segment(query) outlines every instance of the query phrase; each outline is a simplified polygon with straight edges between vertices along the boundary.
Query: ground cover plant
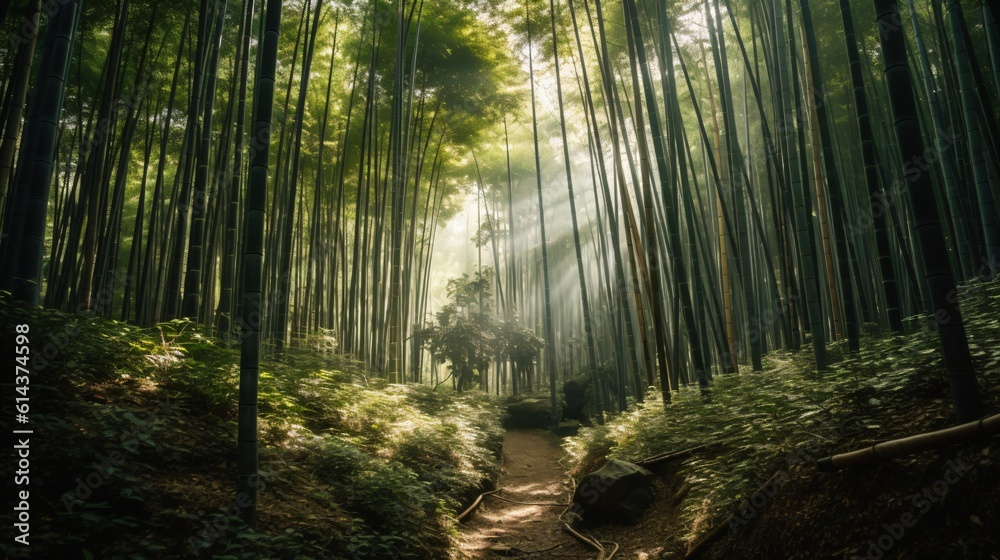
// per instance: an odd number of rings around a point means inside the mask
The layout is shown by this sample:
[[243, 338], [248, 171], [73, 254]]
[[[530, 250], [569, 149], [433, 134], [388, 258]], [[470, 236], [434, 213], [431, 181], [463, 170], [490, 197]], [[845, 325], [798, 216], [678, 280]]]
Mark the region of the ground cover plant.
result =
[[[909, 512], [920, 526], [883, 539], [881, 555], [902, 554], [915, 558], [982, 557], [998, 545], [983, 519], [995, 519], [1000, 487], [992, 482], [1000, 471], [1000, 448], [991, 440], [946, 448], [876, 465], [827, 474], [816, 470], [815, 460], [884, 441], [948, 427], [955, 422], [947, 395], [947, 381], [931, 328], [920, 328], [908, 336], [877, 335], [865, 340], [858, 354], [849, 356], [845, 344], [831, 344], [836, 366], [817, 374], [803, 354], [771, 353], [762, 372], [719, 376], [708, 401], [695, 389], [682, 390], [666, 408], [654, 397], [604, 425], [587, 428], [564, 444], [576, 476], [591, 471], [610, 456], [634, 461], [689, 449], [694, 451], [654, 467], [665, 483], [659, 498], [669, 503], [659, 520], [629, 531], [595, 531], [595, 535], [632, 543], [637, 550], [665, 549], [681, 556], [723, 523], [726, 527], [719, 542], [705, 548], [706, 558], [813, 558], [828, 555], [867, 556], [872, 545]], [[1000, 284], [994, 281], [964, 285], [960, 295], [971, 334], [970, 345], [984, 385], [984, 399], [993, 410], [999, 402], [1000, 353], [991, 342], [1000, 336]], [[942, 499], [932, 489], [959, 458], [967, 466]], [[650, 538], [653, 525], [668, 530]]]
[[4, 298], [0, 312], [2, 324], [26, 323], [39, 332], [64, 333], [73, 342], [58, 349], [32, 379], [35, 429], [44, 443], [33, 448], [32, 494], [40, 497], [34, 513], [44, 531], [31, 533], [31, 550], [40, 557], [131, 558], [446, 558], [452, 551], [456, 534], [454, 514], [496, 474], [499, 457], [499, 408], [480, 394], [459, 395], [417, 386], [394, 386], [368, 374], [360, 363], [303, 350], [290, 352], [280, 361], [265, 361], [260, 379], [261, 507], [259, 530], [252, 532], [238, 519], [240, 504], [232, 497], [236, 428], [237, 354], [217, 340], [200, 335], [192, 322], [176, 321], [144, 329], [105, 319], [15, 308]]
[[[0, 546], [12, 558], [279, 558], [493, 560], [500, 555], [638, 557], [830, 558], [935, 556], [1000, 559], [993, 483], [997, 408], [997, 281], [1000, 259], [1000, 10], [985, 0], [6, 0], [0, 6], [0, 361], [7, 369], [0, 426], [16, 435], [3, 488], [17, 499], [13, 537]], [[580, 477], [610, 457], [641, 461], [658, 476], [622, 466], [657, 492], [653, 508], [631, 534], [602, 526], [596, 539], [569, 532], [558, 514]], [[962, 427], [979, 429], [983, 441], [841, 472], [817, 473], [815, 459], [913, 433]], [[459, 526], [454, 515], [492, 485], [481, 519]], [[645, 503], [645, 486], [626, 495]]]

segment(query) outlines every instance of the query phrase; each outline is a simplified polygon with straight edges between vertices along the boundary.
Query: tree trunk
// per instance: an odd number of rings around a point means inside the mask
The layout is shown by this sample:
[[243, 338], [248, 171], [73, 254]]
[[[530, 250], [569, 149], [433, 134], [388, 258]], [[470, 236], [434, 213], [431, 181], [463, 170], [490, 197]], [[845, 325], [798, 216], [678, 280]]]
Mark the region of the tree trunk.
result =
[[243, 257], [243, 339], [241, 350], [238, 427], [238, 468], [237, 499], [238, 503], [250, 502], [241, 511], [241, 518], [251, 529], [255, 528], [257, 515], [258, 468], [257, 399], [261, 334], [262, 286], [265, 210], [268, 176], [268, 161], [274, 99], [274, 89], [282, 0], [268, 0], [264, 22], [264, 35], [260, 50], [254, 93], [255, 102], [245, 218], [245, 233], [247, 240]]
[[854, 28], [853, 18], [849, 0], [840, 0], [841, 14], [850, 67], [850, 71], [860, 135], [861, 148], [869, 197], [869, 213], [861, 218], [866, 221], [870, 220], [873, 225], [882, 281], [882, 288], [886, 303], [885, 318], [891, 332], [900, 334], [903, 330], [898, 289], [886, 225], [887, 204], [891, 204], [882, 191], [876, 159], [876, 147], [862, 74], [862, 68]]
[[[905, 165], [896, 172], [906, 179], [907, 189], [916, 221], [913, 228], [924, 264], [925, 278], [934, 306], [934, 318], [937, 324], [958, 422], [972, 421], [979, 416], [981, 407], [976, 379], [965, 330], [956, 297], [956, 288], [933, 196], [930, 174], [913, 166]], [[874, 0], [886, 82], [891, 102], [895, 136], [901, 161], [910, 162], [924, 154], [924, 147], [917, 115], [911, 75], [907, 60], [905, 40], [901, 28], [895, 23], [901, 21], [896, 0]]]
[[972, 69], [967, 48], [967, 30], [961, 5], [957, 0], [950, 0], [947, 5], [948, 16], [953, 42], [955, 63], [957, 69], [967, 142], [981, 221], [985, 245], [981, 260], [989, 269], [987, 276], [991, 277], [1000, 270], [1000, 227], [998, 223], [997, 210], [987, 168], [987, 147], [980, 127], [979, 100], [972, 76]]
[[532, 134], [534, 146], [536, 185], [538, 201], [539, 221], [541, 236], [542, 270], [544, 295], [543, 300], [543, 318], [545, 337], [545, 347], [543, 351], [545, 359], [545, 368], [549, 377], [550, 399], [552, 414], [552, 422], [558, 422], [558, 411], [556, 389], [556, 382], [555, 339], [552, 316], [550, 292], [549, 271], [549, 263], [545, 223], [544, 203], [542, 192], [541, 166], [539, 148], [535, 97], [534, 70], [531, 43], [531, 26], [529, 9], [527, 3], [525, 8], [528, 39], [529, 74], [532, 110]]
[[[3, 127], [3, 138], [0, 147], [0, 225], [5, 217], [5, 205], [14, 168], [14, 157], [20, 133], [38, 33], [18, 36], [19, 42], [13, 64], [14, 72], [8, 87], [10, 99], [5, 107], [7, 117]], [[31, 5], [27, 7], [27, 14], [25, 19], [29, 22], [27, 28], [39, 30], [41, 0], [32, 0]]]
[[228, 0], [223, 0], [217, 11], [215, 25], [216, 31], [211, 45], [207, 45], [211, 59], [206, 70], [208, 74], [205, 89], [204, 105], [200, 132], [199, 147], [191, 213], [191, 224], [184, 284], [184, 298], [181, 311], [181, 315], [194, 321], [198, 320], [202, 302], [201, 287], [205, 264], [203, 255], [205, 236], [207, 207], [209, 202], [205, 195], [208, 189], [214, 105], [216, 94], [219, 62], [223, 32], [223, 22]]
[[3, 243], [0, 273], [4, 285], [0, 287], [11, 291], [15, 300], [35, 308], [39, 303], [42, 263], [45, 244], [46, 217], [57, 144], [57, 138], [73, 44], [81, 10], [78, 0], [69, 0], [49, 19], [46, 37], [20, 153], [10, 203], [15, 204], [10, 217], [9, 236]]

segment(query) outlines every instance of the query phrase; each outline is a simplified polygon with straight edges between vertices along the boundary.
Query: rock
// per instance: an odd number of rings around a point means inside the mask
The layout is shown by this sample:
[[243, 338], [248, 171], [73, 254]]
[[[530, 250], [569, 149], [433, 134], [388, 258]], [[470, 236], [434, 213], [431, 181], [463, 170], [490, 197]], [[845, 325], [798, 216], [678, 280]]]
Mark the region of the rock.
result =
[[548, 428], [552, 425], [551, 412], [551, 402], [545, 399], [527, 398], [508, 404], [507, 413], [503, 419], [504, 428], [535, 429], [539, 428], [543, 429]]
[[646, 469], [631, 463], [611, 458], [602, 468], [585, 476], [580, 482], [573, 497], [572, 511], [577, 514], [585, 525], [595, 525], [605, 523], [634, 524], [641, 518], [647, 508], [653, 501], [651, 489], [654, 475]]
[[578, 434], [580, 426], [580, 421], [561, 421], [553, 430], [556, 435], [561, 438], [563, 437], [574, 436]]
[[576, 420], [585, 425], [591, 425], [589, 415], [585, 410], [588, 403], [588, 394], [590, 382], [586, 379], [575, 379], [567, 381], [563, 386], [562, 420]]

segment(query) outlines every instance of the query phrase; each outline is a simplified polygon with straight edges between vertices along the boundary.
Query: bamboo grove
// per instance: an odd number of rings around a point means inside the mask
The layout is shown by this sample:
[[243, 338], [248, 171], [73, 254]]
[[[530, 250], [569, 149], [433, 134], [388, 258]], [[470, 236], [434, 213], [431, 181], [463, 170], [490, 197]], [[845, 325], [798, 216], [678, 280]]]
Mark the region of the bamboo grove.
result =
[[[544, 342], [513, 338], [475, 369], [474, 383], [497, 394], [548, 388], [555, 407], [556, 379], [589, 375], [596, 407], [615, 412], [657, 388], [668, 402], [671, 391], [696, 383], [706, 395], [714, 375], [760, 368], [772, 349], [810, 350], [820, 371], [834, 366], [826, 346], [841, 339], [854, 351], [866, 329], [938, 329], [960, 420], [978, 416], [977, 386], [955, 293], [958, 281], [992, 279], [1000, 260], [1000, 124], [1000, 42], [994, 6], [976, 1], [642, 0], [395, 0], [182, 0], [28, 0], [3, 7], [0, 199], [3, 203], [2, 288], [28, 304], [109, 316], [143, 325], [183, 318], [244, 349], [244, 371], [254, 375], [258, 355], [325, 341], [397, 383], [445, 382], [421, 335], [444, 303], [444, 280], [475, 270], [479, 293], [461, 311], [493, 305], [505, 321], [525, 326]], [[240, 400], [254, 416], [254, 393]], [[256, 440], [251, 425], [240, 441]], [[240, 473], [255, 472], [250, 456]]]

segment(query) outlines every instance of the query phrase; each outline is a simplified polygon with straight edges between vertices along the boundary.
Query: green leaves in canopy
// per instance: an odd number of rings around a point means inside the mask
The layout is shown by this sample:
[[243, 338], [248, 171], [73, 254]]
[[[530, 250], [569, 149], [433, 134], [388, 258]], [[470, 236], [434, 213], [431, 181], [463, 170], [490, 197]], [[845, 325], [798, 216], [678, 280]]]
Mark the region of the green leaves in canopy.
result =
[[471, 142], [485, 124], [498, 122], [515, 104], [503, 85], [510, 82], [516, 70], [504, 36], [486, 24], [481, 13], [461, 2], [436, 0], [425, 3], [420, 29], [419, 45], [416, 63], [417, 87], [433, 94], [447, 111], [443, 116], [450, 130], [452, 143], [463, 144]]

